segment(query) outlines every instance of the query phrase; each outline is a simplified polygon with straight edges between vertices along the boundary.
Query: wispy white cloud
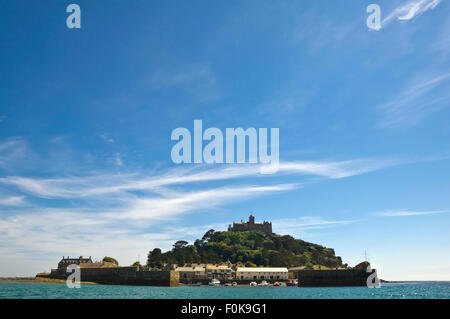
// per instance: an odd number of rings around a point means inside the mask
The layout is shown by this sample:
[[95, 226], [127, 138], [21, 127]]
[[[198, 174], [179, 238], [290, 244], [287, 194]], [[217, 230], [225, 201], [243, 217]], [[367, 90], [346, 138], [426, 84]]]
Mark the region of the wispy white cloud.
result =
[[450, 73], [445, 73], [436, 76], [420, 80], [410, 84], [391, 100], [382, 105], [377, 108], [382, 114], [382, 119], [376, 126], [380, 128], [398, 126], [398, 125], [411, 126], [418, 123], [430, 114], [444, 107], [447, 107], [450, 99]]
[[0, 183], [17, 187], [22, 191], [38, 197], [49, 198], [81, 198], [114, 194], [135, 191], [149, 191], [154, 192], [165, 186], [214, 181], [220, 181], [251, 177], [268, 178], [289, 174], [294, 175], [317, 176], [334, 179], [344, 178], [365, 173], [400, 164], [402, 161], [391, 159], [361, 159], [342, 161], [301, 161], [281, 162], [278, 173], [274, 175], [260, 175], [260, 165], [253, 165], [249, 164], [210, 168], [204, 166], [190, 169], [179, 168], [170, 170], [163, 174], [142, 176], [142, 174], [103, 174], [84, 176], [45, 179], [15, 176], [4, 177], [0, 178]]
[[169, 195], [162, 197], [139, 198], [130, 200], [130, 206], [118, 214], [116, 213], [106, 215], [110, 218], [131, 219], [136, 219], [140, 220], [147, 219], [161, 219], [166, 220], [183, 213], [199, 211], [206, 209], [213, 209], [222, 204], [235, 202], [243, 199], [247, 200], [261, 195], [292, 190], [298, 186], [291, 184], [279, 184], [270, 186], [248, 186], [228, 187], [180, 193], [176, 192], [169, 192]]
[[25, 196], [10, 196], [8, 197], [0, 197], [0, 206], [21, 206], [26, 205], [25, 198]]
[[202, 225], [192, 226], [166, 226], [162, 228], [163, 231], [171, 234], [175, 238], [187, 240], [190, 240], [194, 238], [197, 239], [201, 238], [206, 232], [212, 229], [216, 231], [222, 231], [226, 229], [229, 223], [215, 223], [213, 224]]
[[297, 218], [278, 219], [272, 221], [273, 227], [274, 232], [281, 234], [287, 234], [299, 236], [303, 236], [306, 231], [326, 228], [335, 227], [346, 225], [358, 222], [360, 220], [328, 220], [318, 216], [306, 216]]
[[419, 16], [427, 11], [432, 10], [442, 1], [440, 0], [413, 0], [415, 1], [410, 1], [396, 8], [389, 14], [383, 19], [382, 24], [384, 26], [390, 22], [395, 19], [399, 21], [407, 21]]
[[288, 162], [280, 163], [280, 167], [279, 172], [287, 174], [298, 174], [315, 175], [333, 179], [345, 178], [366, 173], [397, 165], [401, 163], [401, 161], [393, 159], [380, 159], [359, 159], [343, 161], [306, 161]]
[[24, 158], [27, 152], [27, 147], [26, 143], [24, 139], [19, 137], [13, 137], [7, 139], [0, 143], [0, 168], [7, 168], [16, 164], [20, 160]]
[[[126, 181], [133, 175], [108, 174], [104, 175], [103, 174], [94, 175], [79, 177], [55, 178], [48, 179], [14, 176], [0, 178], [0, 183], [16, 186], [22, 191], [42, 198], [76, 198], [96, 196], [115, 193], [127, 188]], [[135, 188], [139, 189], [138, 184]]]
[[425, 211], [404, 210], [389, 210], [387, 211], [379, 212], [374, 214], [374, 215], [379, 216], [400, 217], [405, 216], [409, 216], [428, 215], [439, 214], [450, 213], [450, 210], [445, 210]]
[[100, 138], [106, 142], [111, 144], [115, 142], [114, 138], [113, 138], [106, 134], [102, 134], [101, 133]]

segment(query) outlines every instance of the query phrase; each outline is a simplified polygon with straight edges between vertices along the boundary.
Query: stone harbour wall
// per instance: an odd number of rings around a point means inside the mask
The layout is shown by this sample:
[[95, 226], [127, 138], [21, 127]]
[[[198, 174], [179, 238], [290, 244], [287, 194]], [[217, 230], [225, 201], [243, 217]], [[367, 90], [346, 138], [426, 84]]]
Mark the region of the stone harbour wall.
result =
[[[179, 273], [175, 271], [141, 271], [136, 267], [131, 266], [129, 267], [93, 268], [80, 268], [81, 280], [83, 282], [93, 282], [101, 284], [130, 285], [161, 286], [167, 286], [174, 287], [179, 285]], [[66, 279], [71, 274], [65, 272], [65, 269], [53, 269], [48, 277], [58, 279]]]
[[299, 270], [297, 275], [299, 287], [322, 287], [345, 286], [366, 286], [368, 276], [376, 270], [374, 270], [370, 273], [365, 270], [358, 270], [352, 269], [350, 270]]

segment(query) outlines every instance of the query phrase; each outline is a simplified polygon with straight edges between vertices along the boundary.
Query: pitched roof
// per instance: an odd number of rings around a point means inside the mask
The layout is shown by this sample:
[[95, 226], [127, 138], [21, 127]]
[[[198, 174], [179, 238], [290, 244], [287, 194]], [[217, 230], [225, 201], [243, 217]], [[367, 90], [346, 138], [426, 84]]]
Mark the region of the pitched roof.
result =
[[206, 269], [210, 269], [223, 270], [231, 269], [229, 265], [214, 265], [208, 264], [207, 266], [206, 264]]
[[178, 267], [174, 270], [178, 271], [189, 272], [205, 271], [205, 268], [200, 266], [196, 266], [192, 267], [193, 266], [189, 267]]
[[284, 267], [238, 267], [237, 270], [237, 272], [288, 272], [288, 269]]

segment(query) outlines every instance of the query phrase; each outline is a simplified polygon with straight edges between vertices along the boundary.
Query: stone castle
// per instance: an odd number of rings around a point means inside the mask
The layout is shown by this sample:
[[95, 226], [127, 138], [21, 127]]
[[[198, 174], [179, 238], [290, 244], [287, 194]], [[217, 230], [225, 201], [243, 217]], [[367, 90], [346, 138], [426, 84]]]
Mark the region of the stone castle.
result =
[[245, 222], [241, 220], [241, 222], [233, 222], [233, 225], [229, 225], [228, 230], [229, 231], [235, 232], [246, 231], [260, 231], [268, 234], [272, 234], [272, 223], [270, 222], [265, 221], [262, 223], [255, 223], [255, 218], [252, 214], [251, 216], [250, 214], [248, 222]]

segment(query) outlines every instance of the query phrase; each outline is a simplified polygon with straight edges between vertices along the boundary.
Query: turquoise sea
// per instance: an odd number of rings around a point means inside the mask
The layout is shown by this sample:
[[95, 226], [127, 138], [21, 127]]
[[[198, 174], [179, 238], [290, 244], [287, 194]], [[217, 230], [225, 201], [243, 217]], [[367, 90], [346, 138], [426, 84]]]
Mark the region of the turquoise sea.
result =
[[65, 284], [45, 283], [0, 282], [0, 299], [17, 298], [41, 299], [46, 298], [55, 299], [89, 299], [93, 298], [142, 299], [156, 299], [160, 298], [173, 299], [237, 299], [241, 298], [250, 299], [275, 299], [279, 298], [308, 299], [330, 299], [341, 298], [350, 299], [354, 298], [363, 299], [402, 299], [431, 298], [450, 299], [450, 282], [414, 282], [382, 284], [381, 288], [353, 287], [313, 288], [285, 287], [251, 287], [247, 286], [229, 287], [191, 287], [187, 286], [179, 287], [118, 286], [106, 285], [83, 285], [78, 289], [70, 289]]

